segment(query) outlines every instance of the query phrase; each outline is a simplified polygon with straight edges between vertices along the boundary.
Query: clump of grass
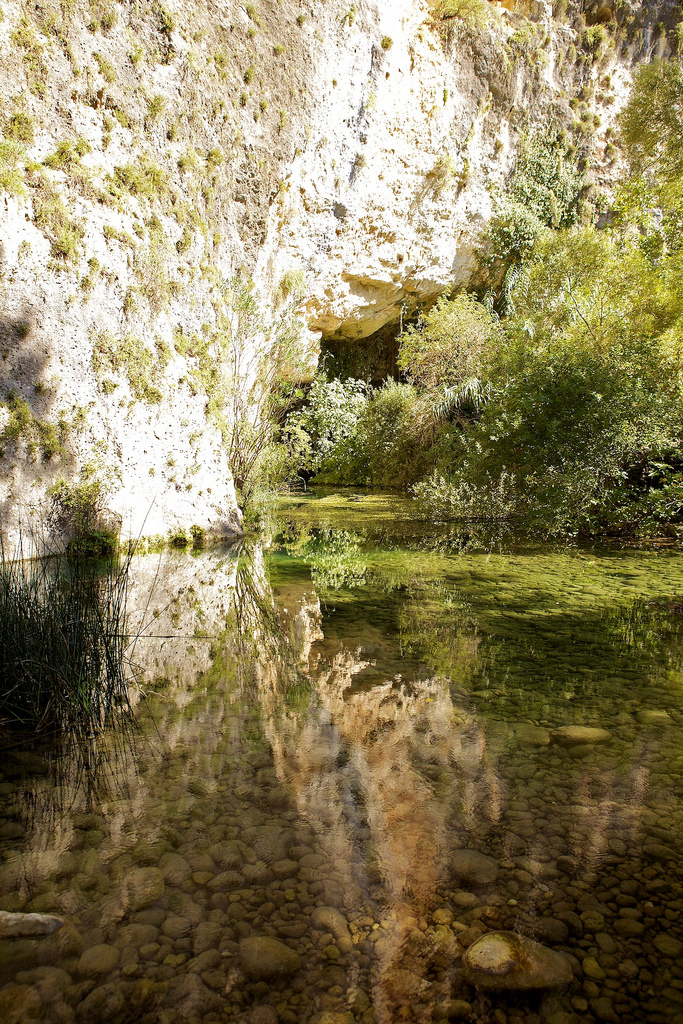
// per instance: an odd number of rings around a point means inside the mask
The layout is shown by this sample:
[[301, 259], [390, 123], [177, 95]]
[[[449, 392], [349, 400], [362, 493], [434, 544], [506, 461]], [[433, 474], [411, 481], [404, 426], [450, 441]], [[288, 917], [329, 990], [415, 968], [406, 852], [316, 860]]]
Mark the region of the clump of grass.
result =
[[34, 141], [35, 136], [34, 127], [34, 119], [29, 115], [24, 112], [15, 112], [8, 120], [4, 129], [5, 138], [11, 139], [31, 145]]
[[393, 46], [393, 41], [391, 37], [385, 34], [381, 41], [381, 46], [383, 50], [388, 51]]
[[131, 660], [134, 645], [127, 633], [126, 616], [129, 558], [120, 563], [114, 554], [103, 564], [62, 550], [55, 555], [41, 543], [43, 557], [24, 560], [21, 545], [18, 554], [10, 558], [0, 546], [0, 722], [4, 725], [63, 730], [88, 734], [114, 723], [129, 706], [129, 688], [133, 675]]
[[292, 269], [285, 272], [282, 276], [279, 282], [276, 294], [277, 302], [282, 303], [292, 297], [296, 300], [301, 298], [304, 294], [306, 285], [304, 272]]
[[112, 84], [116, 81], [116, 73], [112, 64], [99, 52], [94, 52], [93, 58], [101, 74], [107, 83]]

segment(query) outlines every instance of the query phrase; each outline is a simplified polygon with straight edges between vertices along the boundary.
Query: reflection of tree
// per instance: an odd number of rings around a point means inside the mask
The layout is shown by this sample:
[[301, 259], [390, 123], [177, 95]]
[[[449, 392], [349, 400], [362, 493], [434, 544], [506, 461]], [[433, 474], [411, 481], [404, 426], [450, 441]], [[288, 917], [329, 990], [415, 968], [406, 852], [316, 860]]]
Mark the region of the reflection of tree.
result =
[[478, 668], [477, 653], [481, 639], [473, 612], [458, 596], [453, 587], [436, 583], [425, 592], [423, 588], [401, 607], [399, 615], [400, 635], [402, 654], [410, 654], [425, 662], [431, 671], [449, 677], [459, 685], [463, 685], [470, 680]]

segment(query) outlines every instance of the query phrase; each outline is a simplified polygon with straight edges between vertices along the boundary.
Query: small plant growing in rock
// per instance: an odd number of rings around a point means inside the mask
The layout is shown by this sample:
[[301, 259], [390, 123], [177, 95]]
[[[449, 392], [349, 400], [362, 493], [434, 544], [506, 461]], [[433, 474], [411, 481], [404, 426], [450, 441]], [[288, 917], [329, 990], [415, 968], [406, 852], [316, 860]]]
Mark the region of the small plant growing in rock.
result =
[[273, 48], [273, 52], [275, 56], [280, 56], [284, 54], [287, 48], [282, 44], [276, 44]]
[[112, 64], [99, 52], [95, 52], [93, 55], [93, 59], [97, 65], [100, 73], [108, 84], [113, 84], [116, 80], [116, 72]]
[[297, 23], [300, 27], [304, 25], [306, 18], [305, 14], [301, 13], [296, 18]]
[[243, 74], [243, 79], [246, 84], [250, 84], [253, 80], [255, 76], [255, 71], [253, 66], [248, 67]]
[[385, 34], [381, 41], [381, 46], [383, 50], [388, 51], [393, 46], [393, 41], [391, 37]]
[[10, 117], [5, 126], [4, 133], [6, 138], [11, 139], [31, 145], [34, 141], [34, 121], [31, 116], [23, 112], [17, 112]]

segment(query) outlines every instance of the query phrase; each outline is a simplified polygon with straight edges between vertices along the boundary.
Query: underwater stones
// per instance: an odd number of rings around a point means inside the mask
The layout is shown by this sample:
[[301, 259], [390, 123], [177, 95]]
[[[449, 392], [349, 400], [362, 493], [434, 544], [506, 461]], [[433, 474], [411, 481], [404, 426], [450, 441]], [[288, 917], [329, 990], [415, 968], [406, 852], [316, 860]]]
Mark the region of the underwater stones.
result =
[[555, 729], [552, 734], [553, 740], [565, 745], [587, 745], [604, 742], [610, 739], [610, 733], [606, 730], [599, 727], [581, 726], [573, 726], [567, 725]]
[[620, 1018], [616, 1013], [612, 1001], [608, 998], [599, 996], [590, 1000], [590, 1007], [595, 1018], [599, 1021], [607, 1022], [605, 1024], [619, 1024]]
[[161, 929], [163, 934], [174, 940], [182, 939], [189, 934], [191, 927], [191, 923], [188, 918], [177, 915], [169, 915], [162, 924]]
[[292, 843], [293, 837], [291, 830], [282, 828], [276, 825], [261, 825], [244, 829], [244, 840], [252, 847], [257, 859], [263, 861], [267, 864], [287, 859], [289, 848]]
[[243, 858], [238, 845], [235, 841], [224, 841], [216, 844], [209, 849], [209, 855], [218, 867], [222, 870], [232, 871], [241, 869]]
[[603, 914], [596, 910], [592, 909], [588, 909], [581, 914], [581, 920], [585, 929], [590, 932], [601, 932], [604, 928], [605, 921]]
[[639, 724], [646, 725], [653, 725], [658, 726], [671, 724], [672, 720], [669, 714], [665, 710], [645, 709], [638, 712], [635, 717]]
[[274, 877], [273, 873], [262, 860], [253, 864], [244, 864], [241, 869], [241, 876], [248, 885], [256, 885], [264, 887], [271, 883]]
[[27, 985], [10, 985], [0, 991], [0, 1020], [5, 1024], [28, 1024], [39, 1019], [43, 1016], [43, 1006], [36, 989]]
[[249, 1017], [249, 1024], [278, 1024], [278, 1018], [277, 1013], [273, 1007], [265, 1005], [259, 1006], [253, 1008]]
[[641, 935], [645, 931], [645, 926], [639, 921], [629, 918], [619, 918], [614, 924], [614, 928], [621, 937], [626, 938], [635, 938]]
[[296, 973], [301, 967], [301, 960], [296, 952], [277, 939], [269, 936], [250, 936], [240, 941], [238, 951], [240, 962], [244, 971], [250, 978], [257, 980], [288, 976]]
[[480, 988], [491, 990], [526, 990], [559, 987], [569, 983], [573, 976], [569, 960], [565, 956], [529, 939], [511, 932], [488, 932], [471, 945], [463, 956], [463, 964], [468, 981]]
[[156, 941], [158, 936], [158, 928], [152, 925], [137, 923], [134, 923], [124, 926], [118, 930], [116, 937], [118, 945], [122, 948], [127, 946], [131, 946], [139, 949], [142, 946]]
[[311, 924], [316, 928], [324, 932], [329, 932], [337, 938], [349, 935], [349, 930], [346, 918], [337, 910], [331, 907], [323, 906], [315, 909], [311, 915]]
[[79, 959], [77, 969], [79, 974], [90, 977], [106, 973], [118, 965], [120, 953], [116, 947], [105, 944], [97, 944], [84, 951]]
[[488, 885], [496, 880], [498, 873], [498, 864], [493, 858], [474, 850], [462, 849], [455, 851], [452, 856], [451, 865], [452, 871], [455, 877], [471, 885]]
[[0, 939], [50, 936], [63, 927], [64, 921], [58, 916], [35, 913], [12, 913], [0, 910]]
[[126, 1006], [126, 994], [118, 984], [107, 984], [93, 989], [80, 1004], [78, 1008], [79, 1017], [84, 1021], [112, 1021], [125, 1012]]
[[542, 941], [554, 944], [563, 944], [567, 941], [569, 934], [569, 929], [566, 923], [556, 918], [548, 917], [550, 918], [541, 918], [535, 922], [534, 927], [536, 937]]
[[243, 887], [244, 881], [243, 876], [239, 873], [235, 871], [225, 871], [207, 880], [206, 887], [210, 892], [223, 892], [241, 888]]
[[192, 874], [192, 869], [188, 862], [178, 854], [172, 853], [167, 853], [160, 859], [159, 866], [163, 877], [166, 882], [173, 885], [179, 886], [188, 881]]
[[661, 953], [665, 956], [674, 959], [678, 957], [683, 949], [683, 943], [667, 933], [663, 933], [656, 936], [653, 940], [653, 946]]
[[451, 999], [435, 1005], [434, 1016], [434, 1020], [460, 1020], [468, 1018], [472, 1012], [472, 1005], [468, 1002], [461, 999]]
[[585, 976], [595, 981], [603, 981], [606, 976], [605, 972], [594, 957], [586, 957], [582, 962], [582, 968]]
[[549, 730], [526, 723], [514, 723], [511, 728], [515, 738], [519, 744], [525, 746], [540, 747], [549, 745], [551, 737]]
[[298, 870], [298, 863], [287, 858], [285, 859], [276, 861], [272, 863], [271, 867], [274, 874], [278, 879], [284, 879], [289, 878], [296, 874]]
[[676, 859], [676, 855], [671, 848], [661, 843], [647, 843], [643, 845], [643, 852], [649, 857], [655, 860], [666, 861]]
[[465, 909], [469, 909], [479, 904], [480, 900], [475, 894], [461, 890], [453, 893], [452, 901], [454, 905]]
[[595, 938], [595, 942], [602, 952], [611, 955], [617, 951], [618, 947], [612, 936], [604, 932], [597, 932], [594, 937]]
[[164, 880], [161, 872], [158, 868], [150, 867], [134, 868], [128, 873], [123, 882], [123, 888], [126, 904], [131, 912], [139, 911], [157, 902], [164, 895]]
[[195, 957], [208, 951], [215, 950], [218, 946], [222, 930], [221, 926], [217, 922], [211, 921], [206, 921], [199, 924], [195, 932], [193, 944], [193, 950]]

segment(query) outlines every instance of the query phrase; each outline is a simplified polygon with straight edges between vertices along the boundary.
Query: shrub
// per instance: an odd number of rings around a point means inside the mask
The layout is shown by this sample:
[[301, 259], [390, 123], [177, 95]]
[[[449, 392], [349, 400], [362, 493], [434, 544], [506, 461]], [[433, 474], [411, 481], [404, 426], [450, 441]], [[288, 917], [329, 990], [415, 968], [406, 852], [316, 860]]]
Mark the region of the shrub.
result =
[[458, 18], [466, 24], [472, 30], [482, 29], [488, 22], [489, 12], [486, 0], [430, 0], [435, 17], [442, 19]]
[[419, 387], [427, 389], [451, 389], [458, 392], [468, 383], [480, 378], [482, 370], [502, 342], [503, 335], [498, 319], [473, 296], [463, 294], [450, 301], [443, 296], [429, 312], [420, 316], [416, 325], [408, 327], [400, 336], [399, 367]]

